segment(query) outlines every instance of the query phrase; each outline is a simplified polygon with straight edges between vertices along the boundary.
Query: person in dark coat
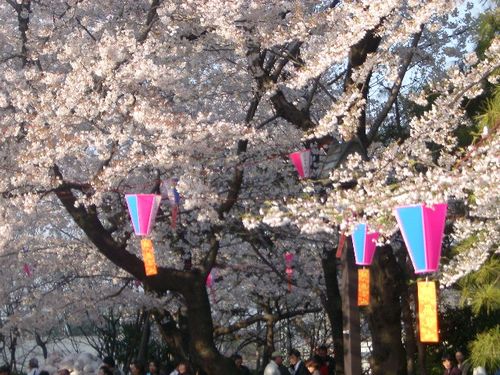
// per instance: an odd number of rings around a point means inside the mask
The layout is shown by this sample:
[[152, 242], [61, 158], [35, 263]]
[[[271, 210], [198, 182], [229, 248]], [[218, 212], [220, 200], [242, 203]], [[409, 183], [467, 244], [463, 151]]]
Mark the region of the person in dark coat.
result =
[[319, 371], [321, 375], [335, 375], [335, 359], [328, 355], [328, 347], [325, 345], [320, 345], [316, 350], [316, 354], [313, 359], [318, 362], [320, 367]]
[[445, 370], [443, 374], [444, 375], [461, 375], [461, 370], [456, 367], [454, 363], [454, 359], [451, 355], [447, 354], [442, 357], [442, 363]]
[[292, 370], [293, 370], [292, 375], [310, 375], [310, 374], [301, 358], [301, 354], [298, 350], [294, 349], [293, 348], [290, 352], [289, 356], [289, 360]]
[[235, 363], [240, 375], [250, 375], [250, 371], [247, 367], [242, 364], [243, 363], [243, 359], [241, 355], [238, 353], [234, 353], [231, 357]]

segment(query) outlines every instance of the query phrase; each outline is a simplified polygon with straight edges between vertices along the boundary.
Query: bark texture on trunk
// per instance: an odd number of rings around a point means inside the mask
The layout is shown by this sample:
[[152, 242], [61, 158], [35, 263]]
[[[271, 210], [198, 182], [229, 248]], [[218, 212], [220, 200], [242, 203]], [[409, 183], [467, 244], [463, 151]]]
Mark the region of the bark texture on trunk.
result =
[[336, 362], [336, 375], [344, 375], [344, 348], [342, 328], [343, 328], [342, 301], [339, 287], [337, 271], [337, 260], [335, 250], [327, 251], [326, 257], [322, 259], [322, 266], [325, 279], [326, 289], [326, 298], [322, 302], [327, 314], [332, 331]]
[[182, 293], [185, 299], [187, 309], [188, 325], [188, 329], [190, 337], [190, 352], [193, 362], [201, 367], [206, 371], [208, 375], [218, 375], [222, 374], [233, 375], [237, 375], [238, 371], [233, 361], [221, 355], [216, 348], [213, 338], [213, 325], [209, 299], [203, 275], [199, 273], [193, 273], [193, 282], [182, 289]]
[[351, 237], [348, 237], [346, 241], [346, 247], [342, 255], [342, 291], [343, 309], [344, 363], [345, 375], [354, 375], [361, 374], [361, 347], [360, 324], [360, 318], [359, 309], [357, 305], [357, 269], [355, 263]]
[[377, 247], [371, 273], [371, 299], [367, 317], [372, 336], [373, 351], [371, 365], [373, 375], [407, 375], [406, 353], [402, 343], [401, 328], [401, 308], [399, 299], [401, 290], [401, 277], [402, 271], [398, 264], [390, 246]]

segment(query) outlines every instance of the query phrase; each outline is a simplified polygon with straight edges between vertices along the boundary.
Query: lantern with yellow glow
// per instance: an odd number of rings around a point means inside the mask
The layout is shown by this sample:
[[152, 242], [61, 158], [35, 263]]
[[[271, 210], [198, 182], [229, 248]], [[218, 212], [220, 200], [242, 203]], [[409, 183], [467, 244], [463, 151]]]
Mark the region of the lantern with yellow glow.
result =
[[[149, 194], [127, 194], [125, 196], [128, 208], [131, 218], [135, 234], [144, 237], [148, 237], [155, 223], [156, 216], [161, 200], [161, 195]], [[157, 268], [155, 260], [153, 244], [151, 240], [147, 238], [143, 238], [141, 241], [141, 247], [145, 270], [147, 276], [152, 276], [157, 274]]]
[[363, 266], [370, 266], [372, 263], [376, 247], [376, 242], [379, 236], [379, 232], [368, 232], [368, 228], [366, 224], [362, 223], [357, 225], [352, 235], [352, 239], [356, 264], [364, 267], [358, 270], [358, 306], [365, 306], [369, 305], [370, 297], [370, 274], [369, 269]]
[[[447, 208], [447, 204], [443, 203], [427, 207], [423, 204], [405, 206], [396, 208], [396, 216], [402, 235], [410, 256], [416, 274], [434, 273], [438, 270], [445, 224]], [[438, 329], [437, 304], [436, 288], [435, 281], [419, 280], [417, 283], [420, 341], [434, 343], [439, 342]]]

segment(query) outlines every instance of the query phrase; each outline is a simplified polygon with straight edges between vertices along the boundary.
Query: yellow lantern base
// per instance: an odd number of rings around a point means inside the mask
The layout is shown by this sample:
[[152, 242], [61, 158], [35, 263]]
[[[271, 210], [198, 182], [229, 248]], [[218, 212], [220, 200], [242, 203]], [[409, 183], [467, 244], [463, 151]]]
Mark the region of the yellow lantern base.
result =
[[437, 302], [436, 285], [435, 281], [422, 281], [417, 281], [418, 302], [420, 342], [439, 343], [438, 324]]
[[358, 271], [358, 306], [368, 306], [370, 303], [370, 272], [368, 268], [359, 268]]
[[150, 239], [141, 239], [141, 245], [142, 255], [144, 263], [146, 276], [153, 276], [158, 273], [156, 264], [155, 260], [153, 244]]

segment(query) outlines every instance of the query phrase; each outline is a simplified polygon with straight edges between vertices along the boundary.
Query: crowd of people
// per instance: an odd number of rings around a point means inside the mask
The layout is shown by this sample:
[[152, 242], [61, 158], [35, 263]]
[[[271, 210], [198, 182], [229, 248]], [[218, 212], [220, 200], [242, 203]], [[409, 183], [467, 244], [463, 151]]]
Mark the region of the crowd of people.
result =
[[[269, 362], [265, 367], [263, 375], [335, 375], [335, 358], [329, 355], [327, 346], [323, 345], [317, 348], [313, 357], [304, 361], [299, 351], [295, 349], [290, 350], [288, 357], [288, 366], [285, 366], [284, 360], [285, 356], [279, 351], [273, 352]], [[146, 367], [141, 361], [133, 361], [129, 368], [131, 375], [206, 375], [202, 370], [193, 371], [189, 363], [184, 361], [177, 363], [174, 369], [161, 368], [159, 362], [151, 360]], [[444, 375], [487, 375], [486, 371], [480, 367], [472, 369], [470, 362], [466, 360], [462, 351], [457, 351], [454, 356], [447, 354], [442, 357], [442, 364], [444, 368]], [[96, 375], [123, 375], [112, 357], [105, 357]], [[65, 368], [57, 370], [57, 374], [51, 374], [47, 371], [39, 369], [38, 361], [35, 357], [29, 361], [27, 375], [71, 375], [71, 371]], [[240, 354], [236, 353], [231, 356], [240, 375], [251, 375], [251, 370], [243, 364], [243, 358]], [[11, 375], [9, 366], [1, 366], [0, 375]], [[500, 371], [494, 374], [500, 375]]]
[[301, 353], [296, 349], [291, 350], [288, 357], [289, 363], [289, 367], [284, 366], [284, 357], [282, 353], [278, 351], [272, 353], [270, 362], [267, 365], [264, 370], [264, 375], [335, 375], [335, 362], [334, 358], [328, 355], [328, 348], [324, 345], [317, 348], [315, 355], [311, 358], [304, 362], [301, 357]]

